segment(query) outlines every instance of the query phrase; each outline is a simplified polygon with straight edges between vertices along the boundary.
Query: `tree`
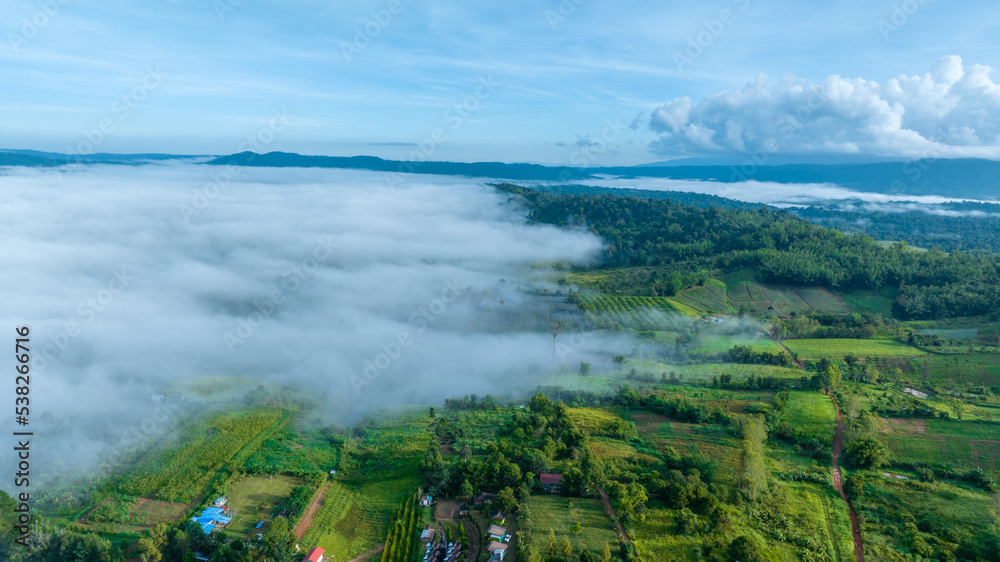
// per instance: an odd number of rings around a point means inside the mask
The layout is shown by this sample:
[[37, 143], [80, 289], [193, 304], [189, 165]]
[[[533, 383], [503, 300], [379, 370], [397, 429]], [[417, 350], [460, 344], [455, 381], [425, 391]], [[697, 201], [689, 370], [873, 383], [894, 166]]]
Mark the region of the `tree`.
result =
[[564, 535], [562, 538], [560, 549], [562, 556], [567, 560], [571, 559], [573, 554], [573, 550], [571, 542], [568, 536]]
[[467, 477], [463, 481], [460, 487], [459, 496], [465, 498], [471, 498], [475, 492]]
[[429, 417], [431, 418], [435, 418], [436, 416], [435, 408], [434, 407], [430, 407], [429, 412]]
[[586, 484], [584, 476], [581, 470], [575, 467], [567, 470], [562, 474], [561, 489], [564, 495], [571, 496], [580, 496], [584, 494]]
[[864, 495], [865, 480], [861, 474], [851, 474], [845, 479], [843, 487], [845, 495], [852, 500], [858, 499]]
[[510, 513], [516, 510], [518, 506], [517, 498], [512, 488], [508, 486], [502, 489], [497, 495], [496, 502], [498, 509], [506, 513]]
[[836, 388], [839, 384], [842, 377], [842, 373], [840, 369], [837, 365], [831, 364], [823, 372], [823, 384], [830, 389]]
[[853, 466], [861, 468], [868, 468], [875, 469], [887, 463], [889, 459], [889, 451], [877, 438], [871, 435], [863, 435], [853, 440], [848, 447], [848, 458]]
[[591, 373], [591, 364], [586, 362], [580, 361], [580, 376], [589, 376]]
[[761, 552], [761, 548], [757, 541], [745, 535], [742, 535], [735, 538], [730, 545], [730, 556], [735, 560], [742, 562], [764, 562]]
[[558, 554], [555, 534], [553, 529], [550, 528], [548, 537], [547, 548], [547, 554], [549, 559], [551, 560], [556, 558]]
[[137, 544], [137, 548], [140, 555], [144, 562], [154, 562], [162, 559], [162, 554], [156, 547], [152, 539], [148, 538], [140, 538]]
[[601, 557], [601, 562], [611, 562], [611, 548], [609, 542], [606, 542], [604, 546], [603, 551]]

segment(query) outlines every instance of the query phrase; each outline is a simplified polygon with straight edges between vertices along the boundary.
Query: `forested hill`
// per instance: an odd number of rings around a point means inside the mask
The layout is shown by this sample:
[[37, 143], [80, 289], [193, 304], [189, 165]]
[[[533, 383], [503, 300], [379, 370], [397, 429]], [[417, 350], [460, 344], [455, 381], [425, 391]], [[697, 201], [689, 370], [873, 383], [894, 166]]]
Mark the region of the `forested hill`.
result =
[[586, 179], [594, 177], [578, 169], [563, 167], [550, 167], [534, 164], [519, 163], [483, 162], [469, 163], [430, 161], [405, 161], [387, 160], [372, 156], [337, 157], [327, 156], [307, 156], [294, 153], [274, 152], [259, 154], [251, 152], [241, 153], [219, 157], [206, 163], [212, 165], [228, 165], [272, 167], [307, 167], [361, 169], [397, 173], [409, 173], [453, 175], [521, 180], [553, 180]]
[[1000, 255], [972, 255], [959, 252], [916, 251], [902, 243], [885, 247], [862, 235], [849, 235], [807, 222], [785, 211], [762, 208], [754, 210], [713, 208], [701, 209], [666, 200], [608, 195], [557, 195], [509, 184], [499, 184], [494, 187], [524, 202], [530, 210], [530, 221], [563, 226], [582, 225], [601, 236], [608, 244], [600, 268], [645, 267], [653, 269], [649, 282], [657, 284], [657, 290], [670, 294], [691, 274], [703, 271], [726, 272], [749, 269], [761, 281], [804, 286], [823, 286], [837, 290], [899, 288], [896, 311], [903, 318], [928, 318], [1000, 313]]

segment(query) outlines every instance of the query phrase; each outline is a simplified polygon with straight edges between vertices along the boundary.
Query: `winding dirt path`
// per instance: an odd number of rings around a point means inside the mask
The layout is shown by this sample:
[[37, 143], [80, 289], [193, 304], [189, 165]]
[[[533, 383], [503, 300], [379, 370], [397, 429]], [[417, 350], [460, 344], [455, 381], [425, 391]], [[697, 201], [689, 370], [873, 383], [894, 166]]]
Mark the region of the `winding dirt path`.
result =
[[295, 528], [294, 533], [297, 539], [301, 540], [311, 524], [316, 513], [319, 509], [324, 499], [325, 493], [331, 483], [327, 481], [317, 494], [299, 521]]
[[834, 485], [842, 498], [848, 506], [852, 528], [852, 534], [853, 538], [856, 562], [863, 562], [864, 558], [863, 553], [863, 548], [858, 519], [852, 504], [844, 492], [843, 487], [842, 478], [839, 466], [839, 459], [843, 453], [844, 430], [845, 424], [843, 420], [842, 411], [834, 395], [829, 394], [837, 409], [837, 425], [834, 440], [832, 457], [833, 477]]
[[602, 487], [599, 491], [606, 514], [614, 521], [619, 534], [619, 539], [630, 545], [631, 541], [617, 517], [615, 513], [609, 497]]

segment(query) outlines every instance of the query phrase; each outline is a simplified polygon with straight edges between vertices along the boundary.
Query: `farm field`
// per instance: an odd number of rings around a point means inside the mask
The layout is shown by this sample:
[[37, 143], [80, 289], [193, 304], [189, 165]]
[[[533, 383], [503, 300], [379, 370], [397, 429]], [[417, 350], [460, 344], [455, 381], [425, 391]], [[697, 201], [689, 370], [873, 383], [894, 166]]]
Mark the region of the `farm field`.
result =
[[673, 300], [701, 313], [708, 314], [729, 314], [737, 312], [729, 303], [725, 284], [718, 281], [712, 280], [704, 286], [696, 287], [679, 292]]
[[[918, 384], [940, 385], [944, 387], [960, 387], [966, 385], [994, 387], [1000, 385], [1000, 354], [970, 354], [968, 355], [942, 356], [929, 355], [919, 359], [895, 358], [878, 358], [876, 363], [881, 373], [900, 382]], [[900, 372], [900, 376], [892, 375], [897, 368]]]
[[870, 291], [859, 291], [844, 295], [844, 303], [850, 312], [874, 312], [882, 315], [888, 318], [892, 317], [892, 305], [893, 299], [887, 296]]
[[118, 485], [119, 490], [132, 496], [151, 497], [168, 501], [194, 502], [207, 491], [206, 487], [226, 464], [234, 461], [238, 467], [258, 448], [264, 439], [289, 418], [282, 411], [271, 409], [256, 409], [216, 415], [188, 426], [173, 440], [166, 441], [140, 461], [138, 465]]
[[637, 368], [639, 372], [655, 375], [660, 375], [673, 372], [682, 377], [684, 381], [710, 380], [714, 377], [724, 374], [730, 374], [736, 381], [750, 376], [761, 377], [774, 377], [797, 381], [804, 375], [803, 371], [792, 368], [767, 365], [761, 365], [726, 363], [711, 363], [696, 365], [676, 365], [650, 360], [636, 360], [629, 363]]
[[810, 438], [815, 438], [827, 443], [832, 443], [833, 435], [836, 425], [836, 409], [832, 401], [827, 395], [818, 392], [796, 391], [790, 393], [788, 401], [782, 413], [781, 420], [792, 425], [797, 435]]
[[744, 335], [736, 336], [703, 334], [699, 338], [699, 347], [693, 350], [694, 353], [726, 353], [736, 345], [740, 345], [749, 347], [755, 351], [762, 352], [769, 352], [778, 353], [782, 352], [781, 346], [765, 335], [753, 336]]
[[965, 471], [979, 469], [989, 472], [996, 478], [1000, 475], [1000, 432], [997, 425], [983, 423], [919, 419], [909, 420], [887, 419], [883, 423], [883, 431], [881, 435], [895, 458], [901, 461], [952, 466], [956, 469]]
[[801, 358], [810, 358], [808, 359], [842, 357], [852, 354], [858, 357], [914, 356], [923, 356], [927, 353], [919, 349], [904, 345], [896, 341], [882, 340], [835, 339], [790, 339], [783, 342], [786, 347]]
[[595, 408], [568, 408], [567, 413], [576, 427], [585, 433], [592, 435], [605, 433], [610, 425], [619, 425], [624, 421], [616, 414], [607, 410]]
[[798, 315], [807, 314], [812, 311], [803, 299], [796, 293], [794, 288], [786, 286], [760, 284], [760, 288], [766, 299], [772, 303], [776, 311], [785, 316], [791, 315], [793, 313]]
[[349, 485], [339, 481], [332, 482], [326, 492], [322, 506], [314, 517], [312, 525], [303, 537], [302, 542], [321, 547], [336, 560], [348, 560], [373, 548], [384, 541], [393, 508], [410, 496], [417, 487], [419, 479], [413, 478], [370, 483], [359, 486]]
[[928, 485], [912, 480], [906, 481], [884, 478], [869, 478], [870, 488], [862, 498], [855, 502], [855, 508], [864, 521], [866, 559], [885, 560], [889, 551], [898, 556], [899, 548], [905, 548], [909, 539], [898, 531], [904, 527], [903, 514], [917, 514], [921, 532], [932, 531], [938, 535], [944, 532], [955, 542], [961, 542], [989, 530], [991, 518], [982, 516], [996, 510], [988, 495], [961, 487], [942, 483]]
[[[617, 538], [612, 528], [612, 522], [605, 513], [600, 500], [594, 499], [570, 498], [548, 495], [532, 495], [530, 501], [531, 517], [529, 529], [533, 537], [533, 542], [545, 550], [550, 528], [554, 531], [558, 545], [564, 536], [569, 537], [576, 556], [580, 554], [580, 544], [586, 549], [599, 553], [603, 550], [605, 543], [609, 543], [613, 550], [617, 544]], [[578, 534], [574, 534], [571, 529], [574, 522], [579, 522], [583, 530]]]
[[229, 499], [229, 504], [235, 511], [235, 517], [226, 532], [231, 535], [241, 537], [251, 536], [258, 521], [271, 519], [273, 510], [282, 499], [288, 496], [293, 487], [301, 483], [299, 479], [278, 475], [273, 477], [261, 476], [252, 476], [244, 478], [233, 485], [228, 495]]
[[732, 436], [724, 426], [713, 424], [692, 424], [671, 420], [663, 415], [644, 411], [633, 411], [631, 415], [642, 438], [657, 449], [662, 451], [667, 447], [672, 447], [684, 453], [699, 454], [722, 466], [717, 470], [720, 481], [731, 483], [735, 475], [740, 455], [739, 440]]
[[824, 288], [796, 288], [794, 290], [797, 294], [808, 306], [813, 311], [819, 313], [831, 313], [840, 314], [849, 312], [844, 306], [842, 297], [831, 292]]
[[602, 296], [580, 295], [578, 305], [585, 311], [584, 317], [589, 325], [596, 329], [619, 330], [669, 330], [676, 325], [677, 320], [674, 316], [678, 313], [688, 314], [688, 311], [675, 305], [672, 299], [663, 297], [619, 296]]

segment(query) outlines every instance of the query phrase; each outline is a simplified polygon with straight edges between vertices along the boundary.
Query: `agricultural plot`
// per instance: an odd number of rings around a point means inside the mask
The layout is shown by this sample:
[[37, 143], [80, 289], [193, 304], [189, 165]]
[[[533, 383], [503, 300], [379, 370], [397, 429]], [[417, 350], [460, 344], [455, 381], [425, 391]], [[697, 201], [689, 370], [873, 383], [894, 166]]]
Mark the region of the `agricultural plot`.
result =
[[979, 329], [975, 328], [970, 328], [966, 329], [921, 329], [916, 331], [919, 333], [929, 335], [937, 335], [944, 339], [961, 340], [972, 340], [979, 336]]
[[177, 519], [190, 508], [189, 504], [169, 502], [142, 498], [118, 497], [113, 496], [90, 510], [80, 521], [90, 525], [107, 525], [111, 531], [121, 533], [138, 533], [160, 523], [166, 523]]
[[768, 337], [763, 335], [754, 336], [744, 335], [735, 336], [703, 334], [698, 339], [699, 346], [693, 350], [694, 353], [705, 354], [725, 353], [737, 345], [746, 346], [757, 352], [767, 352], [782, 353], [782, 348], [778, 344]]
[[929, 485], [913, 481], [900, 481], [880, 478], [869, 479], [865, 495], [854, 502], [855, 509], [864, 523], [865, 559], [886, 560], [898, 557], [898, 552], [907, 548], [910, 542], [909, 533], [899, 533], [904, 524], [902, 514], [915, 514], [922, 532], [932, 531], [939, 536], [946, 531], [951, 540], [959, 543], [982, 533], [988, 533], [992, 525], [992, 518], [984, 515], [995, 512], [995, 507], [987, 494], [962, 487], [940, 483]]
[[677, 312], [688, 313], [676, 306], [672, 300], [665, 297], [603, 296], [580, 295], [579, 300], [579, 307], [585, 311], [584, 317], [588, 324], [596, 329], [649, 331], [670, 330], [676, 326], [676, 316]]
[[635, 360], [625, 364], [635, 366], [639, 372], [662, 377], [663, 374], [675, 373], [685, 381], [693, 381], [710, 380], [723, 374], [729, 374], [736, 380], [746, 379], [750, 376], [761, 377], [775, 377], [797, 382], [802, 378], [804, 372], [793, 368], [765, 365], [722, 363], [713, 363], [689, 365], [676, 365], [650, 360]]
[[809, 392], [799, 391], [791, 393], [788, 402], [783, 410], [781, 420], [790, 423], [799, 437], [815, 438], [827, 443], [831, 443], [836, 426], [837, 412], [832, 400], [827, 396], [818, 392]]
[[[879, 358], [876, 363], [880, 373], [897, 381], [945, 386], [963, 386], [967, 384], [991, 387], [1000, 386], [1000, 354], [972, 354], [970, 355], [940, 356], [930, 355], [919, 359], [893, 358]], [[899, 368], [899, 374], [895, 373]]]
[[724, 426], [713, 424], [692, 424], [675, 421], [657, 413], [638, 411], [631, 413], [640, 435], [645, 441], [662, 451], [668, 446], [685, 453], [700, 454], [723, 467], [717, 473], [720, 481], [731, 483], [737, 471], [740, 455], [739, 440], [731, 435]]
[[335, 481], [327, 489], [323, 503], [314, 518], [311, 526], [302, 539], [304, 543], [321, 547], [336, 560], [348, 560], [373, 548], [384, 541], [393, 508], [410, 496], [418, 485], [418, 477], [391, 481], [375, 482], [357, 486]]
[[889, 419], [884, 422], [882, 435], [894, 458], [901, 461], [945, 465], [950, 465], [959, 470], [983, 469], [997, 477], [1000, 473], [1000, 431], [996, 425], [984, 423], [937, 420], [912, 420], [916, 424], [900, 425], [899, 420]]
[[718, 313], [729, 314], [737, 311], [729, 304], [727, 293], [725, 286], [718, 286], [713, 284], [704, 286], [691, 288], [680, 292], [673, 300], [700, 312], [709, 314]]
[[842, 297], [834, 294], [824, 288], [798, 288], [793, 290], [808, 306], [813, 311], [819, 313], [832, 313], [839, 314], [848, 312], [844, 306]]
[[249, 537], [259, 521], [270, 519], [273, 511], [283, 498], [287, 497], [293, 488], [301, 482], [297, 479], [281, 475], [272, 477], [260, 476], [253, 476], [244, 478], [233, 485], [229, 493], [229, 504], [235, 511], [235, 516], [227, 531], [230, 535], [241, 537]]
[[769, 285], [761, 284], [760, 287], [765, 297], [774, 307], [781, 314], [786, 316], [794, 313], [798, 315], [811, 313], [812, 311], [806, 303], [796, 292], [794, 288], [785, 286]]
[[859, 357], [916, 356], [927, 355], [924, 351], [895, 341], [887, 340], [832, 339], [792, 339], [782, 342], [793, 353], [804, 359], [833, 358], [842, 357], [852, 354]]
[[635, 447], [623, 442], [616, 440], [598, 437], [587, 441], [592, 452], [599, 458], [616, 458], [629, 459], [640, 458], [651, 461], [655, 461], [655, 458], [648, 455], [638, 453]]
[[609, 411], [595, 408], [568, 408], [567, 413], [576, 427], [585, 433], [590, 434], [601, 434], [607, 432], [609, 427], [621, 424], [624, 420], [614, 413]]
[[168, 501], [194, 502], [205, 492], [208, 485], [225, 465], [232, 463], [239, 466], [258, 449], [265, 438], [289, 418], [279, 410], [257, 409], [217, 415], [186, 427], [174, 440], [166, 441], [148, 454], [137, 465], [117, 486], [121, 492], [138, 497], [151, 497]]
[[892, 308], [893, 298], [870, 291], [862, 291], [844, 295], [844, 306], [852, 312], [873, 312], [878, 313], [887, 318], [892, 318]]
[[[532, 533], [534, 544], [539, 545], [543, 551], [546, 546], [550, 528], [556, 536], [556, 545], [560, 544], [564, 536], [569, 537], [575, 555], [579, 555], [581, 544], [584, 549], [600, 553], [608, 542], [614, 551], [617, 544], [617, 538], [612, 527], [613, 523], [607, 516], [600, 501], [595, 499], [567, 498], [548, 495], [533, 495], [530, 501], [531, 517], [528, 530]], [[574, 523], [579, 523], [582, 528], [580, 533], [574, 533], [572, 529]]]

